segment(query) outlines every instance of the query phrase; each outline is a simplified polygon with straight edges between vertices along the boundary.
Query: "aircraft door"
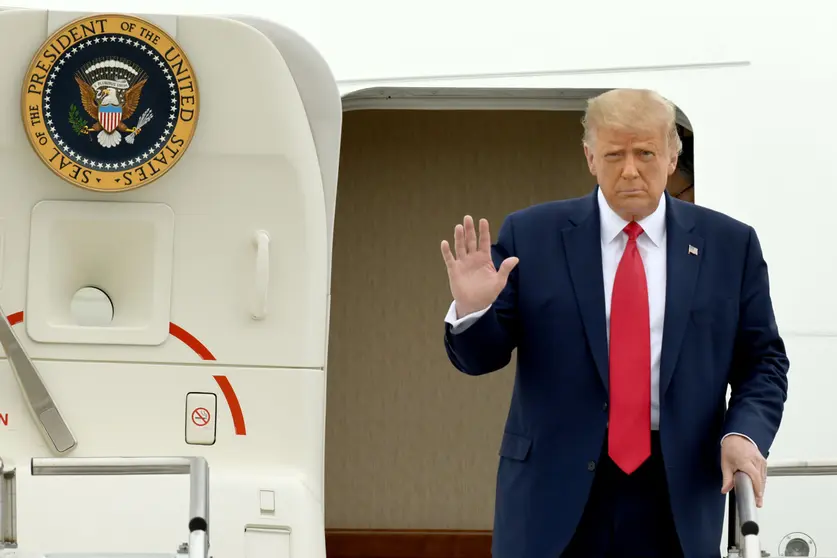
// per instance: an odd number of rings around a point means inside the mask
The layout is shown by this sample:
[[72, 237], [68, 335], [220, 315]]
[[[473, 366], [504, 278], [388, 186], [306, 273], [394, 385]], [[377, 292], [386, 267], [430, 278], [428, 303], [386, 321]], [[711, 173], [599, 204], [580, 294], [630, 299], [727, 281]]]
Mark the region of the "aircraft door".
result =
[[[259, 549], [287, 548], [295, 555], [324, 558], [323, 460], [330, 245], [329, 200], [335, 193], [341, 119], [339, 91], [325, 63], [305, 40], [277, 23], [218, 17], [79, 13], [0, 9], [0, 46], [9, 54], [0, 69], [0, 301], [5, 318], [0, 330], [5, 359], [0, 362], [0, 447], [5, 487], [14, 483], [15, 500], [0, 498], [0, 517], [16, 516], [14, 534], [0, 533], [25, 552], [171, 552], [191, 539], [185, 511], [192, 508], [194, 475], [143, 475], [167, 470], [143, 462], [149, 457], [173, 459], [178, 472], [190, 472], [182, 460], [205, 459], [209, 480], [210, 549], [214, 556], [261, 556]], [[105, 466], [113, 456], [127, 460]]]

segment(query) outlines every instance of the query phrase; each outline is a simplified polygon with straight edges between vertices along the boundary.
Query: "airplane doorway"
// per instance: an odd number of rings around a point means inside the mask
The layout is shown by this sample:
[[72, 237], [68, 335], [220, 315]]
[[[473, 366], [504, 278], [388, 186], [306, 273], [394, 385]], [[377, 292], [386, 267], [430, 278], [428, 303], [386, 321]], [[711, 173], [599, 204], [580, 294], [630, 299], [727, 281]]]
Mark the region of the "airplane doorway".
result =
[[[325, 499], [326, 529], [491, 530], [497, 454], [512, 387], [514, 362], [505, 370], [479, 378], [465, 377], [449, 365], [442, 342], [442, 321], [450, 302], [448, 284], [438, 245], [443, 238], [452, 239], [453, 226], [466, 214], [489, 219], [494, 237], [505, 214], [528, 205], [587, 194], [595, 183], [587, 168], [581, 144], [583, 101], [559, 110], [534, 106], [448, 105], [437, 111], [385, 101], [376, 107], [361, 105], [344, 113], [339, 182], [335, 213], [328, 374]], [[682, 114], [680, 134], [684, 144], [680, 167], [669, 182], [669, 193], [684, 200], [695, 201], [691, 126]]]

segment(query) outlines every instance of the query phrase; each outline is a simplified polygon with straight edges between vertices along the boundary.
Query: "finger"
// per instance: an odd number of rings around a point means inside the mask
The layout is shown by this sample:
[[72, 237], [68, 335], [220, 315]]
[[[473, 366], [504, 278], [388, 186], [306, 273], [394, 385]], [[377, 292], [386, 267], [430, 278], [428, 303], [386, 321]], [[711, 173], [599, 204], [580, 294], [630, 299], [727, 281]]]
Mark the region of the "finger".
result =
[[754, 482], [754, 486], [756, 505], [757, 508], [761, 508], [763, 504], [764, 494], [766, 486], [766, 477], [764, 468], [763, 468], [760, 463], [756, 465], [756, 474], [759, 480], [758, 483]]
[[761, 460], [759, 466], [760, 473], [762, 486], [762, 496], [766, 490], [767, 474], [767, 465], [765, 460]]
[[507, 280], [510, 273], [520, 260], [516, 257], [509, 257], [504, 260], [501, 264], [498, 270], [498, 275], [503, 281]]
[[477, 249], [477, 239], [475, 227], [472, 217], [468, 215], [464, 218], [465, 237], [467, 253], [474, 253]]
[[752, 480], [755, 497], [758, 502], [763, 497], [764, 489], [764, 484], [761, 472], [758, 466], [751, 462], [745, 469], [744, 471], [750, 478]]
[[485, 252], [490, 252], [491, 248], [491, 239], [490, 235], [489, 224], [486, 219], [480, 219], [479, 224], [479, 250]]
[[734, 486], [733, 471], [731, 467], [725, 463], [722, 466], [722, 484], [721, 493], [726, 494], [730, 492]]
[[441, 243], [441, 250], [444, 262], [448, 268], [454, 265], [455, 259], [449, 244], [447, 240], [443, 240]]
[[454, 234], [456, 258], [463, 258], [467, 253], [465, 246], [465, 237], [463, 225], [459, 224], [456, 225]]

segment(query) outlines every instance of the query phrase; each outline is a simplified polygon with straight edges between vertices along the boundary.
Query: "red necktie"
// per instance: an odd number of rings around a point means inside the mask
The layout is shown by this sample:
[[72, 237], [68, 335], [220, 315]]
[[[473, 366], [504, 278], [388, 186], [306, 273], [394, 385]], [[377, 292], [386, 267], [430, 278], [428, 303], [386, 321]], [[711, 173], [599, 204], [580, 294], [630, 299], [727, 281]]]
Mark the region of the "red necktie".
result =
[[619, 468], [629, 474], [636, 470], [650, 455], [650, 330], [648, 292], [645, 272], [637, 244], [637, 238], [643, 231], [639, 224], [631, 222], [624, 229], [628, 236], [628, 241], [615, 275], [611, 303], [610, 332], [610, 375], [609, 455]]

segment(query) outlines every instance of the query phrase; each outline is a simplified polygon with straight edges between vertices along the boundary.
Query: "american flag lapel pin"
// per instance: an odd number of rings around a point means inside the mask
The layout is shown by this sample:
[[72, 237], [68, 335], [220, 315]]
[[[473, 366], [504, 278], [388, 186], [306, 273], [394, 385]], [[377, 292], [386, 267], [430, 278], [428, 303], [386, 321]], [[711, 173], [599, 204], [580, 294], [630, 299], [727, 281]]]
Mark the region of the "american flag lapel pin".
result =
[[697, 256], [698, 254], [698, 250], [695, 246], [689, 245], [688, 248], [688, 254], [691, 255]]

